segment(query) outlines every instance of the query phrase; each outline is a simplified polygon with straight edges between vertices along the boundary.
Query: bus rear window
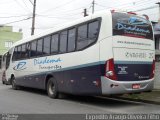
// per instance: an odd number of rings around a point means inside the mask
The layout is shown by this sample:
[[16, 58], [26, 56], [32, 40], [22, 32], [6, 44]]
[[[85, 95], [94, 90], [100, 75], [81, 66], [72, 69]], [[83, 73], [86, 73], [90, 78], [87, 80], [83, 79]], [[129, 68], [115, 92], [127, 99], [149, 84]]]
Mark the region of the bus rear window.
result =
[[113, 35], [119, 35], [133, 37], [149, 39], [153, 40], [153, 35], [152, 26], [150, 22], [144, 18], [131, 14], [123, 13], [119, 13], [116, 12], [112, 13], [112, 19], [113, 23], [112, 21], [113, 29]]

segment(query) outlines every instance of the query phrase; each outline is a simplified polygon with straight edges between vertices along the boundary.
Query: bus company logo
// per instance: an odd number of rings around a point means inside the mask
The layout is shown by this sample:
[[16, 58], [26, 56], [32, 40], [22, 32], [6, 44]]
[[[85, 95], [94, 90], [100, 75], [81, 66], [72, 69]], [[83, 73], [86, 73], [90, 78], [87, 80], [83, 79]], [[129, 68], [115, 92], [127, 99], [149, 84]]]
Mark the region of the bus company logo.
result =
[[42, 58], [34, 59], [34, 65], [40, 65], [49, 64], [61, 62], [63, 61], [59, 58], [55, 59], [51, 59], [46, 57], [42, 59], [40, 59]]
[[27, 62], [22, 61], [24, 62], [20, 62], [14, 67], [12, 68], [17, 71], [18, 71], [26, 69], [26, 65], [25, 67], [26, 63]]
[[126, 24], [122, 23], [117, 23], [115, 27], [118, 31], [119, 30], [130, 31], [134, 33], [134, 32], [141, 33], [148, 34], [151, 32], [147, 29], [140, 28], [136, 26], [130, 26]]
[[128, 18], [126, 18], [118, 19], [118, 22], [122, 24], [134, 25], [135, 27], [135, 25], [138, 26], [144, 26], [144, 25], [148, 26], [149, 24], [146, 22], [148, 21], [142, 18], [132, 17]]
[[131, 17], [128, 19], [128, 23], [132, 25], [147, 25], [147, 21], [144, 19], [135, 17]]

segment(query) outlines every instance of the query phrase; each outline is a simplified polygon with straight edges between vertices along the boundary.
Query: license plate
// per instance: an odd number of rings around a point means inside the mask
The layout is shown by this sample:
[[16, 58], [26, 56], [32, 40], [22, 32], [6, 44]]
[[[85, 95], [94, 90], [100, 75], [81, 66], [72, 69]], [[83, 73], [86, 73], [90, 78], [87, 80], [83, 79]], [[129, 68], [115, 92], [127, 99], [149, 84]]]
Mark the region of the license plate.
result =
[[132, 89], [140, 89], [140, 84], [133, 84], [132, 87]]

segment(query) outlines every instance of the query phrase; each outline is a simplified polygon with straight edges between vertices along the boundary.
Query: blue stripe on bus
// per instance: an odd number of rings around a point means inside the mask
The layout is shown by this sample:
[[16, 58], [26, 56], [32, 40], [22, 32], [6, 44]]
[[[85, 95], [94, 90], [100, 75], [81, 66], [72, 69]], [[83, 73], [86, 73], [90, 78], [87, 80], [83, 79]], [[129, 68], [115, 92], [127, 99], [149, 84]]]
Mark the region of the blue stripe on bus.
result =
[[115, 64], [152, 64], [154, 62], [150, 62], [138, 61], [114, 61]]
[[[58, 70], [47, 71], [35, 74], [31, 74], [29, 75], [24, 79], [25, 76], [18, 78], [16, 78], [16, 81], [19, 85], [24, 86], [42, 89], [45, 89], [46, 78], [45, 80], [46, 75], [50, 73], [53, 74], [53, 75], [57, 81], [58, 87], [60, 90], [60, 92], [64, 92], [74, 94], [83, 94], [92, 95], [92, 94], [96, 95], [100, 95], [102, 94], [101, 85], [99, 86], [94, 85], [96, 84], [95, 81], [98, 81], [100, 85], [101, 83], [101, 76], [104, 76], [105, 74], [105, 61], [99, 61], [101, 62], [97, 62], [86, 64], [76, 66], [65, 68]], [[117, 74], [118, 81], [129, 81], [146, 80], [141, 78], [139, 80], [135, 75], [134, 77], [134, 73], [135, 71], [139, 73], [139, 75], [143, 75], [140, 77], [144, 77], [146, 76], [150, 73], [151, 67], [151, 66], [150, 62], [144, 62], [148, 64], [146, 65], [144, 64], [115, 64], [115, 69], [116, 73], [120, 72], [121, 70], [118, 66], [122, 67], [125, 65], [126, 68], [126, 66], [129, 67], [125, 69], [128, 74]], [[75, 82], [70, 82], [73, 81]], [[145, 72], [144, 70], [145, 68]]]

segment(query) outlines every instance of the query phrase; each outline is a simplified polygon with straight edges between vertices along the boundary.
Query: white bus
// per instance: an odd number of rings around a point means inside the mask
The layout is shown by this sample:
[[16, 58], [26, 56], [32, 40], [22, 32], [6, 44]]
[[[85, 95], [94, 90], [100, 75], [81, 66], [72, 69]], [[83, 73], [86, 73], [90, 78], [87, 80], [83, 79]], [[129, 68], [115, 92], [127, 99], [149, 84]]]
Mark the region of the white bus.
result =
[[[11, 52], [14, 50], [10, 50], [10, 55], [8, 50], [5, 54], [4, 52], [4, 56], [3, 54], [2, 59], [1, 67], [2, 65], [1, 72], [1, 76], [2, 84], [7, 84], [5, 85], [11, 84], [9, 80], [10, 76], [8, 79], [6, 76], [6, 70], [8, 69], [10, 62]], [[9, 72], [8, 70], [7, 72]]]
[[155, 55], [153, 33], [151, 22], [147, 19], [131, 13], [118, 12], [114, 11], [103, 11], [83, 18], [68, 24], [61, 25], [43, 34], [33, 36], [27, 39], [22, 40], [16, 43], [12, 48], [11, 60], [6, 74], [10, 79], [13, 89], [16, 89], [20, 86], [42, 89], [47, 90], [49, 97], [53, 98], [57, 98], [60, 93], [66, 93], [78, 95], [108, 95], [130, 93], [138, 93], [146, 91], [151, 91], [153, 87], [155, 64]]

